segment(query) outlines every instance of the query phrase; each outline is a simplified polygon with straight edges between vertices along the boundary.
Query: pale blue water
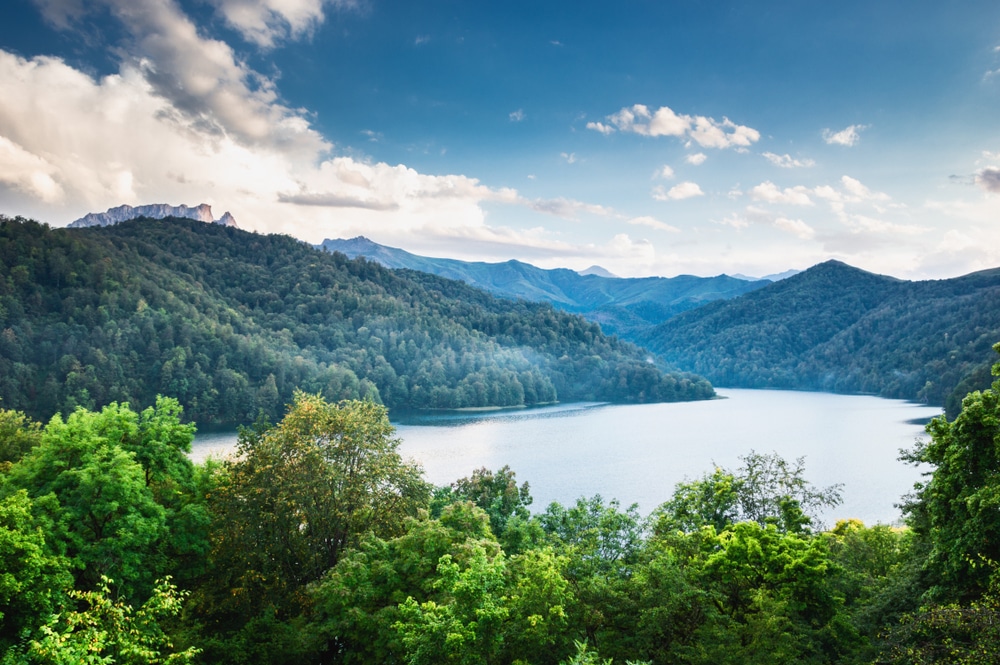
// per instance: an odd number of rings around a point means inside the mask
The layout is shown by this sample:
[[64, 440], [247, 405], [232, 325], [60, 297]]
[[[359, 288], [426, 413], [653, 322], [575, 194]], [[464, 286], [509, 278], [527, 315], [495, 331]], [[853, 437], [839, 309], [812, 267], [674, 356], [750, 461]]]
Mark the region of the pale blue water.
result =
[[[920, 477], [920, 470], [898, 461], [899, 449], [911, 447], [923, 434], [922, 421], [941, 413], [939, 408], [867, 396], [849, 396], [806, 392], [718, 389], [726, 399], [698, 402], [643, 405], [572, 404], [526, 410], [405, 417], [396, 423], [403, 455], [422, 463], [427, 480], [443, 486], [484, 466], [494, 470], [509, 464], [520, 480], [529, 482], [536, 512], [555, 500], [567, 505], [581, 496], [601, 495], [626, 505], [636, 502], [644, 515], [669, 498], [677, 481], [699, 477], [716, 465], [737, 468], [740, 456], [752, 451], [776, 452], [788, 459], [805, 456], [807, 478], [820, 487], [843, 482], [844, 503], [823, 516], [828, 524], [841, 517], [856, 517], [868, 523], [893, 523], [901, 517], [895, 505]], [[231, 450], [236, 437], [232, 433], [198, 435], [191, 456], [198, 462], [209, 455], [222, 456]]]

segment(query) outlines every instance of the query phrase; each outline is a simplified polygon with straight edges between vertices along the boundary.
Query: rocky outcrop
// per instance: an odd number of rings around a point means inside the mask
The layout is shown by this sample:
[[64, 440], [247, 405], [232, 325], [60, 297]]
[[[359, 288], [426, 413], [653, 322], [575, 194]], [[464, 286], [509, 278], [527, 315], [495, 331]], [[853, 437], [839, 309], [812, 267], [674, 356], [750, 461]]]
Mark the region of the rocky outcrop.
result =
[[192, 219], [208, 223], [215, 223], [231, 227], [237, 227], [236, 219], [227, 211], [219, 220], [214, 219], [210, 205], [206, 204], [190, 207], [186, 205], [172, 206], [165, 204], [152, 204], [134, 207], [127, 204], [112, 208], [103, 213], [90, 213], [70, 223], [68, 227], [75, 228], [98, 226], [106, 226], [141, 217], [160, 219], [168, 217], [176, 217]]

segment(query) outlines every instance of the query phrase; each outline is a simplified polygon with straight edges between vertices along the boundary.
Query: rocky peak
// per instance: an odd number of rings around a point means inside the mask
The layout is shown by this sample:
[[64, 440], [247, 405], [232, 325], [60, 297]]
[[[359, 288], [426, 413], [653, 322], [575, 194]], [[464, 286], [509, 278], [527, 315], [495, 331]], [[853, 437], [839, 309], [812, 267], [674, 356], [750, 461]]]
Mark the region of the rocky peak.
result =
[[230, 227], [237, 227], [236, 219], [227, 211], [219, 220], [214, 220], [210, 204], [202, 204], [192, 207], [186, 205], [174, 206], [166, 204], [155, 204], [136, 206], [123, 205], [109, 209], [103, 213], [90, 213], [70, 223], [68, 227], [75, 228], [98, 226], [106, 226], [141, 217], [160, 219], [168, 217], [175, 217], [191, 219], [208, 223], [215, 223]]

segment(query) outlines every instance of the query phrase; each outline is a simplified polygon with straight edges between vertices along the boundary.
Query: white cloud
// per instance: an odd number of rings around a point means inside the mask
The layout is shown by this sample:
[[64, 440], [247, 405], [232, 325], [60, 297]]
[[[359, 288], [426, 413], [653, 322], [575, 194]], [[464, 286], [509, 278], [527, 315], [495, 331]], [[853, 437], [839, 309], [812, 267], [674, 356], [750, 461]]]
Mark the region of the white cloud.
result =
[[332, 6], [337, 9], [352, 8], [358, 5], [354, 0], [210, 0], [219, 14], [229, 26], [238, 31], [245, 40], [263, 48], [273, 47], [278, 42], [290, 39], [297, 39], [311, 35], [315, 28], [325, 20], [324, 6]]
[[509, 114], [509, 120], [513, 122], [520, 122], [524, 120], [525, 116], [523, 109], [518, 109], [510, 113]]
[[615, 130], [613, 126], [606, 125], [600, 122], [588, 122], [585, 128], [593, 130], [605, 135], [608, 135], [615, 132]]
[[750, 189], [750, 194], [753, 200], [779, 204], [802, 205], [811, 206], [813, 203], [808, 194], [808, 189], [802, 186], [798, 186], [791, 188], [780, 189], [777, 185], [769, 181], [766, 181]]
[[561, 157], [569, 164], [574, 164], [577, 160], [575, 153], [570, 153], [562, 152]]
[[681, 200], [705, 195], [699, 185], [693, 182], [687, 181], [678, 184], [666, 191], [660, 186], [654, 187], [652, 195], [654, 199], [660, 201]]
[[761, 154], [769, 161], [776, 166], [783, 168], [807, 168], [816, 165], [813, 159], [806, 159], [800, 160], [788, 154], [780, 155], [769, 152], [765, 152]]
[[680, 230], [673, 226], [660, 221], [650, 216], [643, 216], [632, 218], [627, 220], [629, 224], [646, 226], [654, 229], [676, 233]]
[[630, 107], [625, 107], [606, 118], [611, 125], [595, 122], [588, 123], [587, 128], [606, 134], [611, 133], [616, 128], [620, 131], [655, 137], [662, 136], [670, 136], [689, 139], [703, 147], [714, 148], [744, 148], [759, 140], [760, 135], [758, 131], [750, 127], [737, 125], [724, 116], [722, 122], [703, 116], [694, 116], [678, 114], [670, 108], [665, 106], [653, 111], [643, 104], [637, 104]]
[[852, 125], [842, 130], [835, 132], [828, 128], [823, 130], [822, 134], [826, 143], [832, 145], [838, 145], [850, 147], [856, 145], [860, 140], [860, 132], [868, 128], [868, 125]]
[[668, 165], [665, 165], [658, 170], [654, 175], [654, 177], [665, 179], [673, 179], [675, 175], [673, 168]]
[[52, 177], [57, 169], [43, 158], [26, 150], [3, 136], [0, 136], [0, 183], [4, 183], [41, 200], [46, 203], [56, 203], [64, 198], [64, 189]]
[[773, 225], [777, 228], [793, 235], [803, 240], [810, 240], [814, 238], [816, 234], [815, 230], [803, 221], [798, 219], [791, 219], [779, 217], [774, 220]]
[[703, 164], [707, 160], [707, 156], [703, 153], [693, 153], [695, 154], [690, 154], [685, 157], [685, 161], [690, 164], [697, 166]]

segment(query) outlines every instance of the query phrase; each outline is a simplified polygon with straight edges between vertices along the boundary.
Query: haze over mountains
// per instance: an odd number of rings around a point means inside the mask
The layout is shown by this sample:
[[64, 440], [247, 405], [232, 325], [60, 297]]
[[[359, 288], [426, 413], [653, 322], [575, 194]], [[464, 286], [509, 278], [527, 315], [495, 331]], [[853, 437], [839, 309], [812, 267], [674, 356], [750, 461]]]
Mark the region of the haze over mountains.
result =
[[327, 239], [320, 246], [328, 251], [340, 252], [352, 258], [362, 256], [389, 268], [415, 270], [458, 280], [503, 297], [550, 303], [565, 311], [577, 313], [600, 324], [605, 333], [632, 339], [636, 333], [680, 313], [719, 299], [732, 298], [765, 286], [769, 281], [750, 281], [724, 275], [708, 278], [685, 275], [675, 277], [617, 278], [595, 265], [581, 273], [567, 269], [543, 269], [515, 260], [499, 263], [469, 262], [452, 259], [423, 257], [397, 248], [387, 247], [360, 236], [350, 239]]

